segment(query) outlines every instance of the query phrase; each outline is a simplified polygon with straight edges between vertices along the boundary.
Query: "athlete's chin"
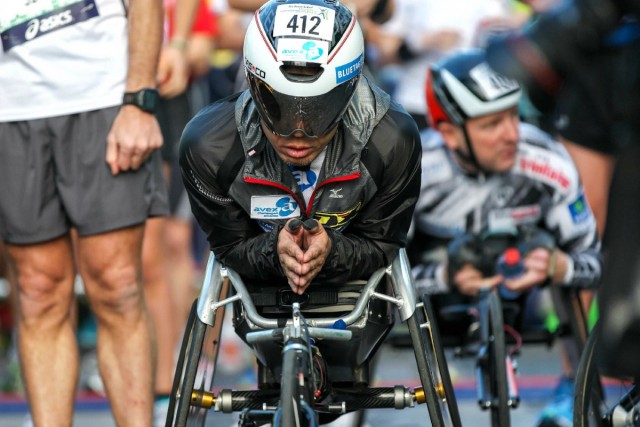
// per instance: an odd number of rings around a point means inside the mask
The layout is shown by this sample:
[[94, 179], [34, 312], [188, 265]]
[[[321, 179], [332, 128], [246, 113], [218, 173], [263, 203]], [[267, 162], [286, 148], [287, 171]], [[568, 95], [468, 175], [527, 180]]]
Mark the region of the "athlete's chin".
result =
[[305, 158], [298, 158], [287, 156], [281, 156], [282, 160], [286, 162], [288, 164], [297, 167], [304, 167], [310, 165], [311, 161], [312, 160], [308, 160]]
[[287, 163], [294, 166], [301, 167], [310, 165], [313, 160], [317, 157], [317, 153], [313, 152], [309, 152], [302, 154], [303, 153], [280, 152], [280, 157]]
[[496, 172], [501, 173], [507, 172], [513, 168], [515, 164], [515, 156], [514, 156], [504, 159], [497, 164], [495, 169]]

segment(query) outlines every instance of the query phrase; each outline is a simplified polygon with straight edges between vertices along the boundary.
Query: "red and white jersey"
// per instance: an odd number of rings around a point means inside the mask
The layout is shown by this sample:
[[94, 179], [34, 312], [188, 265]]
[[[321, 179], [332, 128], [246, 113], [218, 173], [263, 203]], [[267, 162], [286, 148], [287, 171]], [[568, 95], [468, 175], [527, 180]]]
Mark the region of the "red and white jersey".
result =
[[599, 251], [600, 246], [594, 217], [587, 203], [576, 167], [562, 145], [534, 126], [524, 123], [520, 127], [520, 138], [515, 166], [506, 173], [489, 174], [482, 177], [466, 173], [446, 147], [439, 133], [429, 129], [422, 134], [423, 152], [421, 194], [417, 203], [414, 218], [412, 251], [419, 251], [410, 257], [437, 260], [442, 257], [447, 244], [455, 237], [468, 233], [476, 234], [487, 229], [502, 229], [516, 227], [520, 225], [533, 225], [551, 232], [554, 236], [558, 247], [571, 256], [573, 262], [572, 269], [565, 283], [593, 287], [600, 277], [601, 269]]

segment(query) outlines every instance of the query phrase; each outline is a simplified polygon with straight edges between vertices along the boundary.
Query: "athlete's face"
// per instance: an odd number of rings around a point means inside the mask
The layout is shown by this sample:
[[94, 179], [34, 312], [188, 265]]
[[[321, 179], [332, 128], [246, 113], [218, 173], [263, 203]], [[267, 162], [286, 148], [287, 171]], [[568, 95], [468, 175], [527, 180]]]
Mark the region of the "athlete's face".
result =
[[283, 161], [294, 166], [304, 166], [308, 165], [319, 155], [336, 133], [337, 127], [325, 135], [316, 138], [306, 137], [302, 131], [297, 131], [289, 136], [281, 136], [273, 133], [262, 122], [262, 128], [267, 138], [277, 153]]
[[[467, 132], [476, 158], [483, 170], [493, 172], [505, 172], [514, 167], [519, 137], [519, 126], [520, 122], [517, 107], [507, 110], [467, 120], [466, 125]], [[446, 143], [451, 148], [457, 149], [468, 156], [469, 152], [462, 129], [455, 126], [448, 138], [453, 140]]]

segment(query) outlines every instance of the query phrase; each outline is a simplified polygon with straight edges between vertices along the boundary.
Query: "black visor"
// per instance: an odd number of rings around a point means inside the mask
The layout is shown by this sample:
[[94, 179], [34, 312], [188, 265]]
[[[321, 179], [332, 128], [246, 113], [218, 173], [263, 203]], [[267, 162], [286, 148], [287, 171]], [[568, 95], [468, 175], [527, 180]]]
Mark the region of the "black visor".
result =
[[261, 117], [271, 131], [281, 136], [289, 136], [298, 131], [302, 131], [307, 137], [320, 137], [331, 131], [342, 117], [354, 92], [359, 77], [353, 78], [337, 86], [327, 93], [318, 96], [300, 97], [282, 94], [276, 91], [254, 74], [249, 72], [248, 79], [252, 95]]

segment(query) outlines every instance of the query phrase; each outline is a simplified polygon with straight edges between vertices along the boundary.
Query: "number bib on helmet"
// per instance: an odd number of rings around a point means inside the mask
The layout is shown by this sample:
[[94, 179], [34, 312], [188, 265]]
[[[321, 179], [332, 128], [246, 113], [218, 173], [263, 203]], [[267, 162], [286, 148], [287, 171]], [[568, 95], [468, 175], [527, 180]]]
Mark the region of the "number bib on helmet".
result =
[[294, 4], [290, 5], [280, 5], [276, 10], [273, 33], [274, 37], [288, 36], [307, 37], [328, 41], [332, 40], [335, 16], [335, 11], [329, 8], [319, 6], [300, 4]]
[[516, 81], [506, 78], [492, 70], [487, 63], [483, 63], [470, 70], [469, 75], [478, 85], [484, 93], [488, 100], [493, 100], [518, 89], [518, 85]]

